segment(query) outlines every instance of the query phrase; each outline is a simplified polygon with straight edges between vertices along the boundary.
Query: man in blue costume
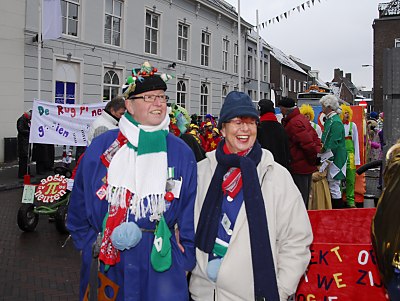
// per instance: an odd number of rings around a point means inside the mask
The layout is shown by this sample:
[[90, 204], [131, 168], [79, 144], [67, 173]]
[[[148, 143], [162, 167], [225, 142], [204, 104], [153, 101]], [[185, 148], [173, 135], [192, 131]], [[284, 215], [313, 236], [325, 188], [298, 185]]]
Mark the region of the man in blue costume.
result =
[[82, 253], [82, 261], [80, 291], [80, 300], [120, 300], [151, 301], [189, 300], [185, 271], [191, 271], [195, 264], [194, 235], [194, 202], [197, 186], [196, 181], [197, 169], [194, 155], [184, 141], [168, 133], [169, 117], [166, 103], [169, 97], [165, 96], [167, 75], [156, 75], [157, 70], [146, 61], [139, 70], [133, 70], [124, 87], [125, 104], [127, 111], [120, 120], [118, 129], [109, 131], [94, 139], [81, 161], [76, 175], [68, 212], [68, 227], [75, 245]]

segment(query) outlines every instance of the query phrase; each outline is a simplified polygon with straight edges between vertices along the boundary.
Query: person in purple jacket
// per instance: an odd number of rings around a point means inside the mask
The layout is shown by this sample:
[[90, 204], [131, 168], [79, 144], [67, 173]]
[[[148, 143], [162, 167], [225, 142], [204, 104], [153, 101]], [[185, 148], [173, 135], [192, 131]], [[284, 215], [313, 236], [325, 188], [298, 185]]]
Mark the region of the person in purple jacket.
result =
[[196, 161], [192, 151], [182, 140], [168, 132], [169, 120], [166, 103], [168, 98], [165, 94], [167, 87], [164, 80], [167, 76], [154, 74], [158, 71], [146, 62], [140, 70], [133, 70], [124, 87], [125, 104], [127, 111], [120, 120], [118, 129], [109, 131], [95, 138], [86, 151], [78, 168], [69, 205], [67, 225], [75, 245], [81, 251], [82, 259], [80, 286], [80, 300], [131, 300], [140, 301], [153, 300], [164, 301], [189, 299], [186, 272], [192, 270], [195, 264], [194, 233], [194, 203], [197, 186], [196, 176], [197, 172]]

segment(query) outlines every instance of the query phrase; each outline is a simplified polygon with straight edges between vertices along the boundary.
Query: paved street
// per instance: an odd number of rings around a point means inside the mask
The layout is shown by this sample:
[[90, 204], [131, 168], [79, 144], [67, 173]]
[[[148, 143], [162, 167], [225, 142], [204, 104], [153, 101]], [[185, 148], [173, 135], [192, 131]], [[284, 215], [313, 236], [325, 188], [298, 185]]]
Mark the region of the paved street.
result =
[[0, 300], [14, 301], [29, 300], [58, 300], [62, 301], [73, 300], [78, 300], [80, 258], [71, 241], [62, 249], [62, 245], [67, 236], [59, 233], [56, 229], [54, 223], [49, 223], [47, 216], [41, 216], [35, 232], [25, 233], [20, 230], [17, 225], [17, 215], [22, 194], [22, 189], [0, 191], [0, 228], [1, 232], [0, 243], [0, 267], [2, 271], [0, 275]]

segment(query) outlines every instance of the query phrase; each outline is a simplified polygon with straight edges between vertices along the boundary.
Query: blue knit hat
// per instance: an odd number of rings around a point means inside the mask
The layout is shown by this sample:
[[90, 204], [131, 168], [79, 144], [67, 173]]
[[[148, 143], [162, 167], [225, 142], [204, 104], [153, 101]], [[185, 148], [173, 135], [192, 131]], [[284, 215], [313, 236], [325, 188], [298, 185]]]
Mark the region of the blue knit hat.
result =
[[258, 112], [253, 103], [249, 95], [245, 93], [236, 91], [232, 91], [227, 95], [223, 104], [220, 112], [220, 116], [218, 122], [218, 128], [221, 128], [223, 123], [225, 123], [232, 119], [236, 117], [251, 117], [259, 120], [259, 116]]

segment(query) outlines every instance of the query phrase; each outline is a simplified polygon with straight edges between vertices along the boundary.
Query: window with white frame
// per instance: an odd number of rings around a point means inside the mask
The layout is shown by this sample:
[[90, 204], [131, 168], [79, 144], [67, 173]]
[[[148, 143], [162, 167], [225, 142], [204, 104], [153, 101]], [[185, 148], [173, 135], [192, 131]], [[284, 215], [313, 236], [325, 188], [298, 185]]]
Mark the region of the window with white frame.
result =
[[238, 43], [235, 43], [234, 46], [233, 61], [234, 73], [238, 73]]
[[295, 92], [296, 94], [297, 90], [297, 82], [294, 78], [293, 83], [293, 92]]
[[63, 34], [77, 37], [78, 35], [79, 15], [80, 5], [79, 0], [63, 0], [61, 1], [62, 23], [62, 32]]
[[116, 46], [121, 46], [121, 38], [122, 18], [123, 2], [119, 0], [105, 0], [105, 18], [104, 39], [104, 43]]
[[287, 96], [288, 92], [287, 89], [287, 76], [283, 74], [282, 77], [282, 96]]
[[248, 55], [247, 60], [247, 77], [250, 78], [251, 78], [252, 74], [252, 69], [253, 71], [252, 64], [253, 60], [252, 56]]
[[395, 48], [400, 48], [400, 38], [396, 38], [395, 41]]
[[178, 60], [187, 62], [188, 58], [188, 54], [189, 38], [189, 26], [183, 23], [179, 23], [178, 26]]
[[223, 44], [222, 61], [222, 70], [227, 71], [228, 71], [228, 65], [229, 47], [229, 40], [225, 39], [223, 39]]
[[221, 92], [222, 100], [222, 105], [224, 102], [226, 97], [229, 92], [229, 86], [225, 84], [223, 85], [222, 86], [222, 92], [221, 90], [222, 94]]
[[64, 104], [75, 104], [76, 102], [76, 93], [77, 95], [76, 87], [77, 83], [73, 82], [56, 81], [55, 84], [55, 103]]
[[209, 91], [209, 86], [206, 82], [202, 82], [201, 84], [200, 95], [200, 116], [203, 117], [208, 114], [208, 109]]
[[202, 31], [201, 42], [201, 65], [204, 66], [209, 66], [210, 47], [210, 33], [206, 32], [207, 31]]
[[302, 83], [300, 80], [298, 83], [298, 92], [302, 92], [303, 91], [302, 88]]
[[253, 60], [254, 62], [254, 67], [253, 78], [257, 78], [257, 72], [258, 68], [257, 59], [255, 56]]
[[55, 68], [53, 72], [55, 83], [54, 89], [55, 93], [54, 98], [55, 103], [64, 104], [74, 104], [79, 103], [79, 89], [81, 66], [81, 62], [73, 62], [67, 61], [63, 59], [56, 59]]
[[264, 60], [263, 65], [263, 75], [262, 77], [263, 81], [268, 82], [268, 62], [265, 62]]
[[188, 81], [184, 79], [178, 79], [177, 84], [177, 92], [176, 99], [177, 105], [179, 105], [183, 107], [184, 108], [186, 108], [187, 103], [188, 91]]
[[157, 55], [158, 53], [159, 28], [159, 20], [160, 16], [159, 15], [149, 11], [146, 11], [145, 32], [145, 52], [151, 54]]
[[292, 91], [292, 79], [288, 78], [288, 90], [289, 92]]
[[103, 101], [107, 101], [107, 102], [111, 100], [118, 95], [121, 87], [120, 79], [120, 75], [118, 73], [111, 69], [105, 69], [105, 73], [103, 79]]
[[252, 100], [253, 92], [253, 91], [249, 89], [248, 92], [248, 94]]

